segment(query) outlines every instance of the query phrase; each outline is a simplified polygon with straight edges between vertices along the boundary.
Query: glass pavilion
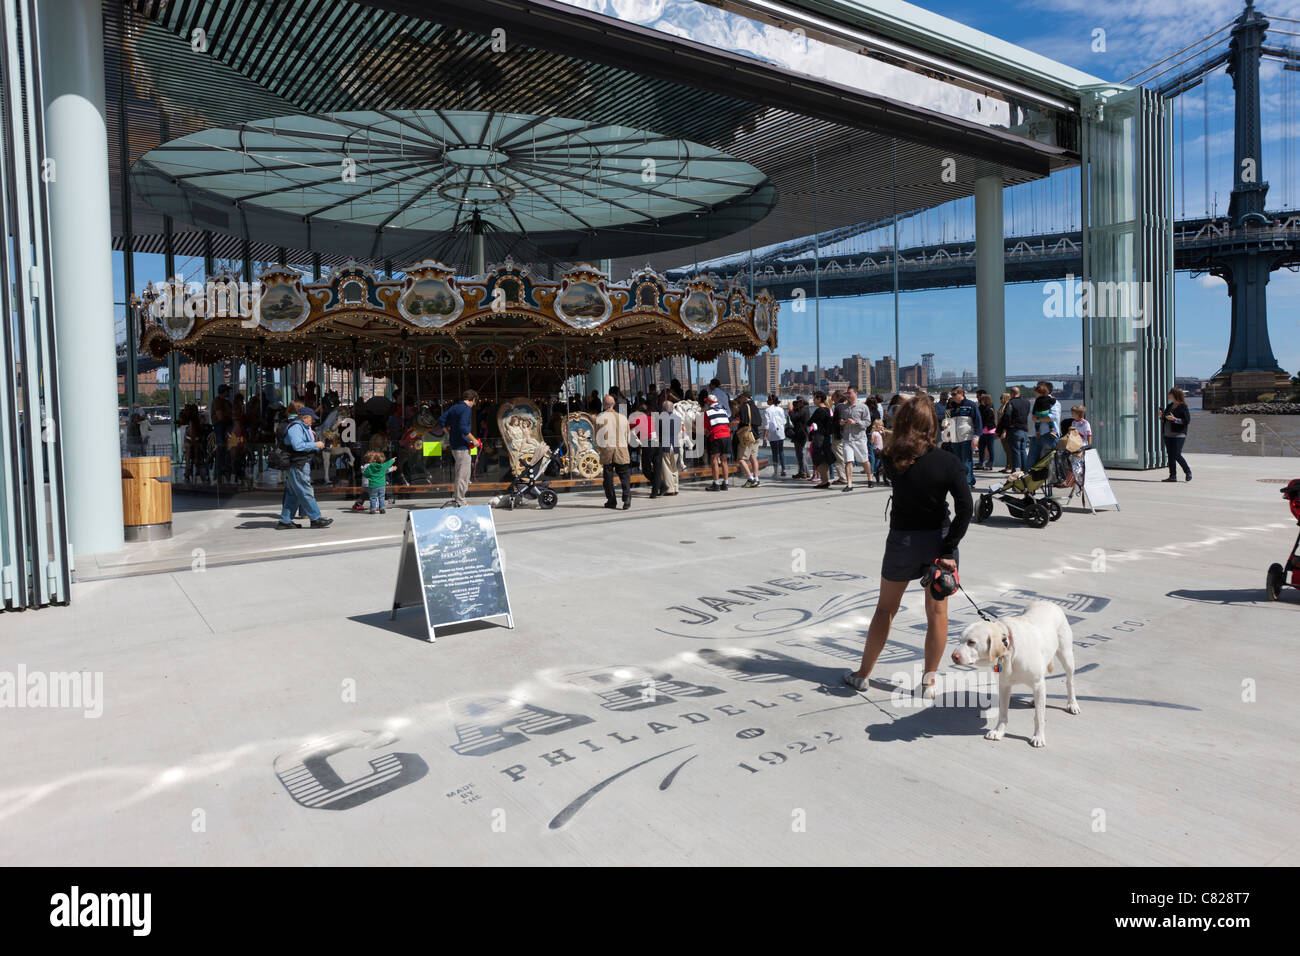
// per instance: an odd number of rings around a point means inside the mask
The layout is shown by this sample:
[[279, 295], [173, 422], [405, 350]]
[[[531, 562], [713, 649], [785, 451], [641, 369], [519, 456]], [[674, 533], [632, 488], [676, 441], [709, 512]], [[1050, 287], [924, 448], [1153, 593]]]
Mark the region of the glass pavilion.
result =
[[[1150, 468], [1161, 464], [1160, 438], [1149, 410], [1172, 382], [1172, 245], [1167, 108], [1153, 93], [1115, 86], [897, 0], [525, 0], [416, 2], [408, 0], [1, 0], [5, 256], [0, 262], [5, 315], [0, 396], [0, 572], [5, 608], [67, 602], [74, 557], [122, 548], [117, 395], [134, 405], [143, 364], [125, 303], [145, 285], [179, 273], [201, 280], [231, 262], [250, 280], [258, 263], [294, 266], [310, 278], [352, 259], [387, 274], [431, 255], [470, 276], [507, 257], [555, 274], [586, 259], [621, 277], [646, 264], [661, 272], [865, 223], [883, 223], [957, 199], [974, 197], [978, 382], [995, 393], [1005, 380], [1003, 189], [1079, 166], [1085, 282], [1143, 290], [1081, 320], [1089, 417], [1108, 422], [1103, 457], [1111, 467]], [[121, 356], [115, 340], [115, 318], [127, 328]]]

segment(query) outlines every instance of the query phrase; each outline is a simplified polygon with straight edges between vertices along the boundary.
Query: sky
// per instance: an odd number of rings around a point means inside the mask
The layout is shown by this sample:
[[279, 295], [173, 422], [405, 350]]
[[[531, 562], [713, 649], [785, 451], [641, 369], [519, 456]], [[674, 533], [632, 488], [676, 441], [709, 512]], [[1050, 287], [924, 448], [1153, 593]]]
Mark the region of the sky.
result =
[[[1107, 80], [1121, 81], [1232, 21], [1244, 6], [1233, 0], [1015, 0], [999, 3], [926, 0], [920, 6]], [[1225, 213], [1232, 182], [1232, 81], [1220, 69], [1203, 89], [1188, 92], [1175, 109], [1174, 208], [1176, 218]], [[937, 370], [975, 367], [975, 291], [970, 288], [900, 294], [900, 364], [918, 363], [921, 352], [934, 351]], [[1179, 272], [1175, 280], [1175, 374], [1209, 378], [1220, 367], [1228, 350], [1230, 307], [1226, 284], [1218, 278]], [[1261, 70], [1262, 116], [1265, 146], [1260, 168], [1269, 186], [1268, 209], [1300, 208], [1300, 74], [1281, 71], [1279, 63], [1266, 60]], [[1081, 330], [1078, 320], [1042, 318], [1044, 291], [1040, 284], [1009, 285], [1006, 296], [1008, 373], [1070, 372], [1081, 363]], [[888, 294], [821, 301], [821, 365], [835, 365], [854, 352], [875, 359], [894, 352], [893, 296]], [[1078, 169], [1051, 177], [1061, 182], [1013, 187], [1006, 192], [1007, 234], [1077, 226], [1077, 211], [1061, 212], [1065, 219], [1050, 224], [1042, 213], [1044, 205], [1059, 207], [1060, 196], [1077, 196]], [[1300, 370], [1300, 275], [1281, 269], [1273, 273], [1268, 290], [1269, 329], [1276, 358], [1292, 374]], [[801, 315], [784, 305], [779, 322], [781, 369], [813, 366], [817, 359], [815, 311], [811, 302]], [[926, 241], [935, 241], [945, 234], [969, 237], [969, 202], [939, 207], [925, 217]], [[1267, 15], [1300, 19], [1300, 0], [1261, 0], [1259, 7]], [[1300, 33], [1300, 24], [1273, 20], [1274, 30]], [[1097, 29], [1104, 30], [1105, 52], [1093, 52]], [[1270, 41], [1300, 47], [1300, 38], [1278, 35]]]

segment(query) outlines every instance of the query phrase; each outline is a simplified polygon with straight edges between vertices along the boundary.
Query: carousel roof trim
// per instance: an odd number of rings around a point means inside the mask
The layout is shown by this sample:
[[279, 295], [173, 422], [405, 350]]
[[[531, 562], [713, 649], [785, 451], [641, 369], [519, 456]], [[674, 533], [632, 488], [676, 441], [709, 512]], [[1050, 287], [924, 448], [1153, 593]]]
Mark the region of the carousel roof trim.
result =
[[731, 350], [748, 356], [777, 346], [777, 303], [766, 289], [752, 297], [734, 283], [720, 288], [710, 276], [695, 276], [673, 285], [650, 269], [639, 270], [625, 282], [611, 283], [603, 271], [586, 262], [571, 267], [557, 281], [535, 278], [528, 268], [508, 261], [482, 277], [460, 278], [445, 263], [427, 259], [408, 266], [401, 278], [381, 278], [357, 262], [340, 268], [324, 281], [308, 281], [294, 269], [276, 266], [263, 271], [252, 289], [221, 273], [204, 284], [160, 283], [136, 301], [142, 351], [159, 358], [176, 351], [200, 362], [242, 357], [269, 367], [312, 358], [343, 369], [361, 365], [376, 373], [396, 367], [502, 365], [579, 371], [602, 359], [621, 358], [644, 364], [680, 354], [706, 361]]

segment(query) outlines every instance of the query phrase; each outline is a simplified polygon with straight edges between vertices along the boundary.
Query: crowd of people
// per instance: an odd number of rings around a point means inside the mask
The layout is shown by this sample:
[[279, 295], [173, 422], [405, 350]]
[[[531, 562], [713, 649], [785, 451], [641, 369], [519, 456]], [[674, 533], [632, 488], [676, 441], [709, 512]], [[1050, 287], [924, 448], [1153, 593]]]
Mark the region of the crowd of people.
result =
[[[607, 508], [630, 508], [633, 468], [645, 476], [652, 498], [679, 494], [681, 470], [698, 460], [707, 468], [705, 492], [726, 492], [735, 481], [742, 488], [760, 488], [766, 468], [769, 479], [806, 480], [813, 489], [850, 491], [892, 484], [885, 453], [903, 407], [915, 398], [862, 396], [853, 387], [784, 402], [773, 393], [760, 404], [747, 389], [732, 397], [716, 378], [696, 391], [683, 389], [679, 381], [628, 398], [614, 385], [603, 398], [593, 391], [587, 399], [535, 400], [546, 444], [563, 452], [565, 415], [596, 407], [597, 441]], [[192, 480], [207, 447], [210, 466], [218, 477], [246, 478], [255, 458], [278, 444], [288, 444], [294, 461], [285, 476], [285, 501], [296, 496], [295, 515], [319, 521], [312, 487], [312, 464], [323, 466], [326, 480], [349, 468], [348, 483], [361, 486], [352, 510], [384, 514], [388, 486], [409, 483], [419, 473], [429, 481], [421, 445], [432, 435], [442, 443], [451, 462], [454, 503], [467, 505], [469, 486], [477, 476], [478, 456], [496, 436], [496, 407], [470, 389], [445, 406], [431, 402], [411, 403], [398, 387], [390, 399], [378, 395], [353, 407], [340, 404], [334, 392], [323, 394], [310, 382], [286, 409], [269, 387], [249, 401], [222, 385], [209, 408], [210, 423], [204, 422], [196, 405], [186, 405], [179, 422], [185, 428], [186, 478]], [[1000, 446], [1003, 474], [1026, 471], [1044, 459], [1072, 429], [1086, 446], [1095, 438], [1083, 405], [1074, 405], [1066, 415], [1049, 382], [1042, 381], [1027, 396], [1015, 385], [997, 397], [978, 389], [971, 398], [960, 385], [933, 400], [923, 393], [915, 397], [933, 404], [934, 446], [956, 458], [967, 487], [975, 487], [976, 472], [997, 470]], [[1174, 388], [1161, 415], [1172, 480], [1178, 464], [1191, 479], [1181, 449], [1190, 415], [1180, 392]], [[701, 419], [692, 430], [677, 404], [687, 399], [699, 403]], [[353, 431], [344, 442], [338, 436], [343, 419]], [[282, 519], [280, 527], [293, 527], [292, 519]]]
[[[855, 388], [813, 394], [811, 401], [799, 396], [786, 406], [777, 395], [768, 395], [761, 405], [748, 390], [731, 397], [715, 378], [697, 392], [683, 391], [676, 380], [658, 392], [638, 394], [630, 406], [615, 386], [602, 400], [597, 418], [608, 507], [618, 507], [621, 488], [622, 506], [629, 507], [631, 470], [637, 465], [651, 487], [650, 497], [677, 493], [679, 472], [689, 459], [702, 457], [710, 479], [704, 490], [712, 493], [730, 490], [734, 478], [741, 488], [758, 488], [763, 480], [760, 450], [766, 446], [770, 479], [808, 480], [815, 489], [850, 492], [856, 487], [890, 483], [883, 467], [884, 449], [900, 409], [907, 400], [897, 393], [887, 401], [876, 395], [861, 397]], [[1026, 470], [1048, 453], [1070, 429], [1076, 429], [1086, 444], [1093, 438], [1083, 405], [1075, 405], [1063, 422], [1060, 402], [1053, 396], [1051, 383], [1039, 382], [1032, 403], [1015, 386], [995, 400], [981, 389], [970, 399], [962, 386], [943, 393], [935, 404], [936, 445], [959, 459], [968, 486], [975, 486], [977, 471], [997, 468], [995, 440], [1002, 444], [1005, 473]], [[696, 435], [687, 434], [685, 418], [676, 412], [676, 404], [685, 398], [698, 402], [703, 416]], [[628, 440], [620, 440], [625, 424]]]

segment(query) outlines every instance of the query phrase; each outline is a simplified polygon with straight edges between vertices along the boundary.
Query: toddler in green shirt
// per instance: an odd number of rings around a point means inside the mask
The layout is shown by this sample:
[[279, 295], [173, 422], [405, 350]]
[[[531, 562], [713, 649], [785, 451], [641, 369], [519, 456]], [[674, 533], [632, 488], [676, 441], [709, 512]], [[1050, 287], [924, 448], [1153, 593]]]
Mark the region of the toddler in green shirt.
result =
[[396, 470], [395, 458], [385, 459], [383, 452], [372, 450], [367, 452], [364, 458], [365, 463], [361, 472], [369, 493], [370, 505], [369, 514], [385, 513], [387, 474]]

